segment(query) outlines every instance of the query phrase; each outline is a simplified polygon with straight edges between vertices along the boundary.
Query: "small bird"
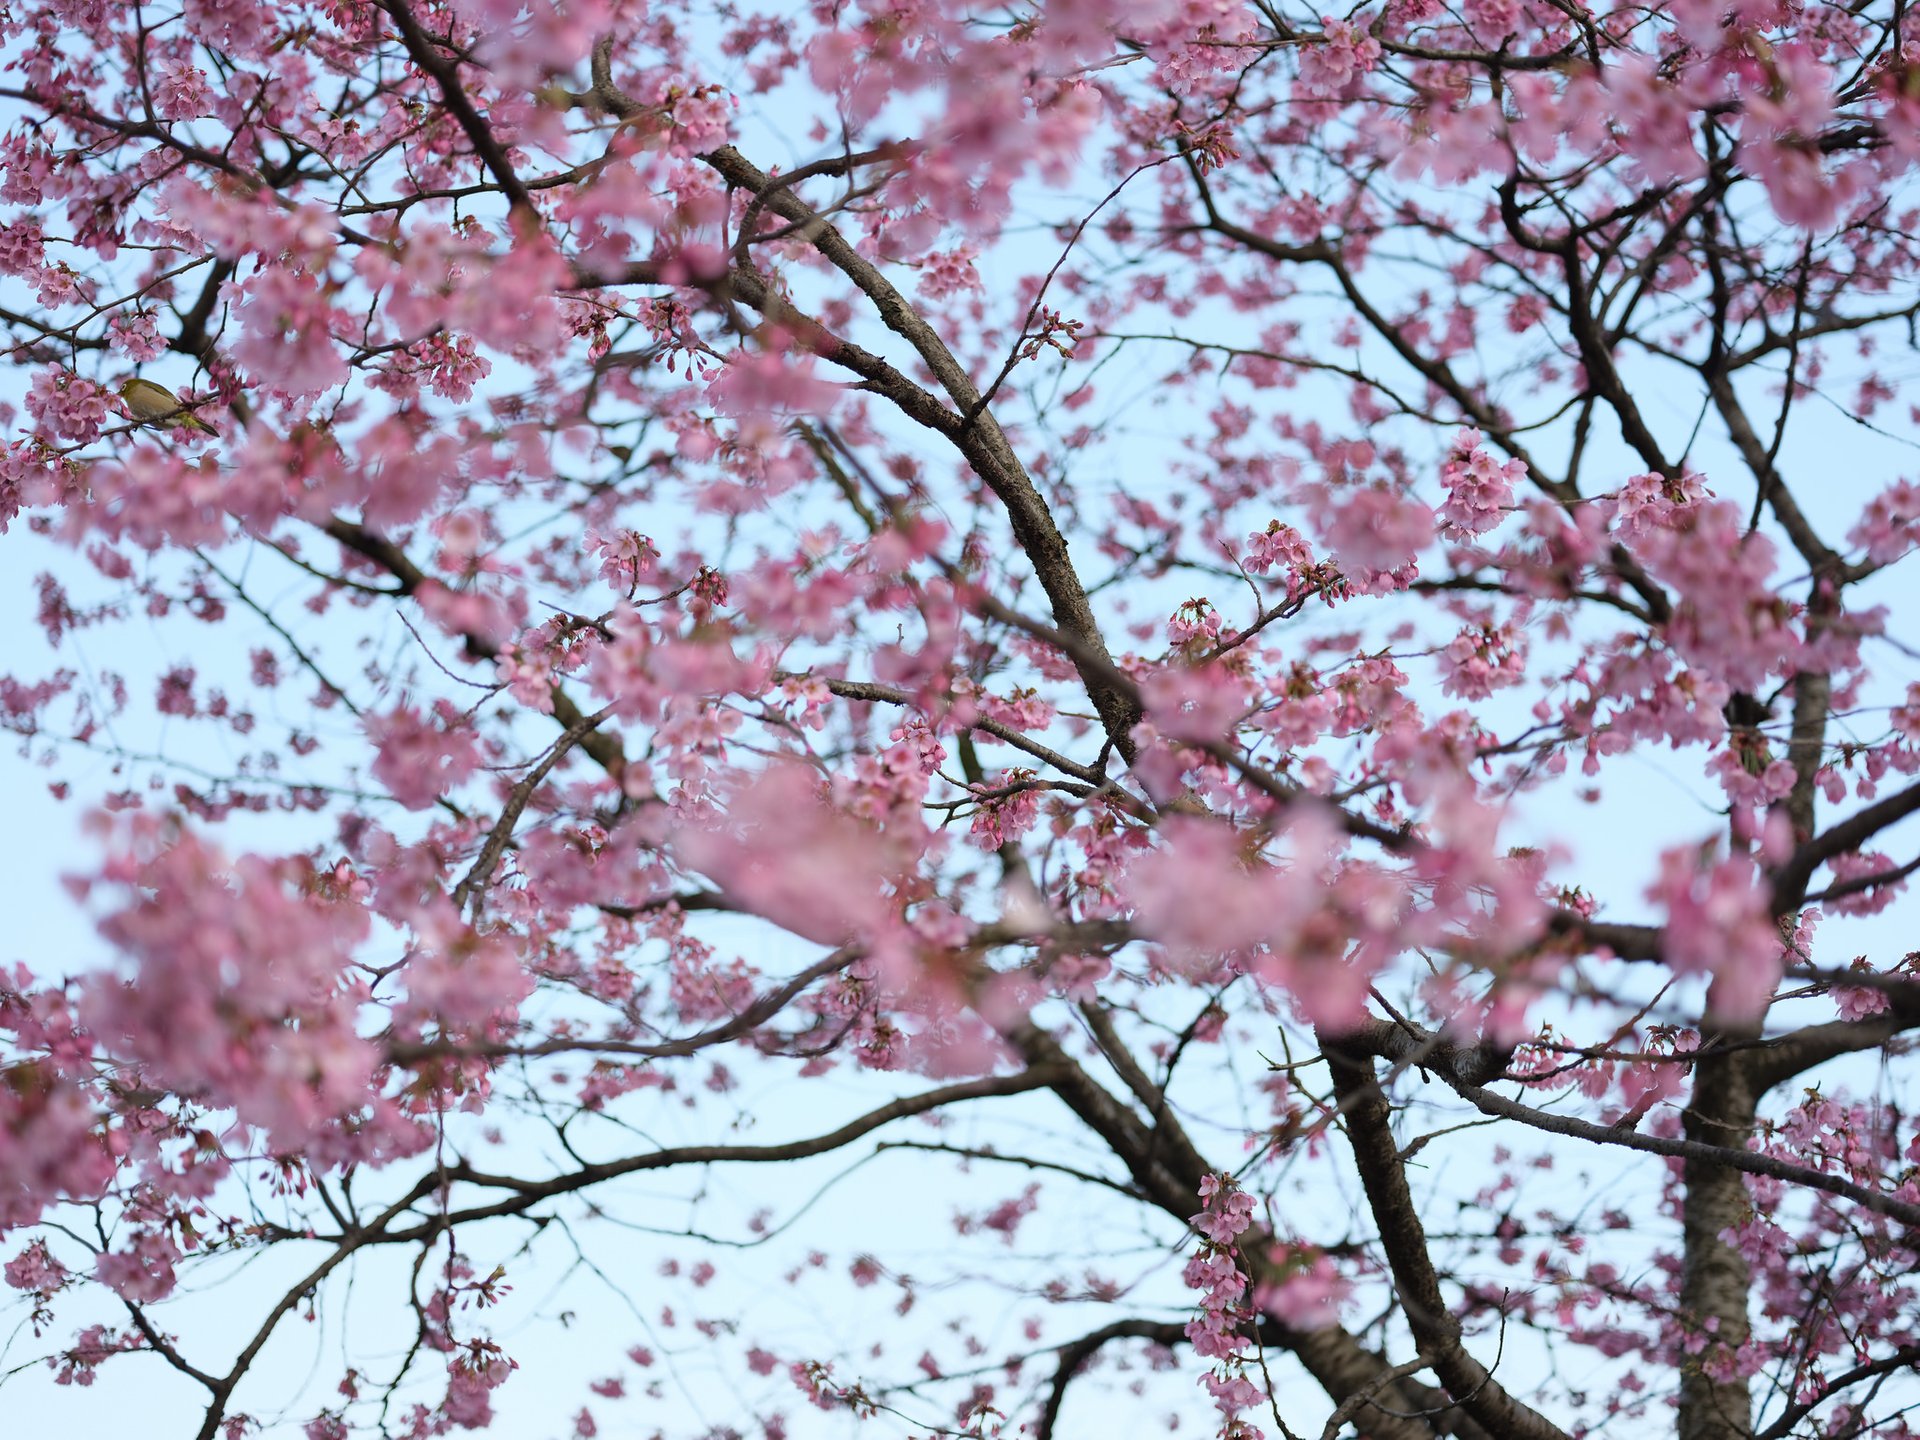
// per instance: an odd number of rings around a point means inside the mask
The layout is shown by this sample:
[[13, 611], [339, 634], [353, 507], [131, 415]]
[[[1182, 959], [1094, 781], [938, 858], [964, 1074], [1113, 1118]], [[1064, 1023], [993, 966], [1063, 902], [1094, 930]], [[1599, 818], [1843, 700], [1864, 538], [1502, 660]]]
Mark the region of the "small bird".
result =
[[214, 428], [185, 409], [177, 396], [163, 385], [133, 376], [124, 382], [119, 393], [129, 413], [137, 422], [168, 428], [196, 430], [211, 436], [218, 433]]

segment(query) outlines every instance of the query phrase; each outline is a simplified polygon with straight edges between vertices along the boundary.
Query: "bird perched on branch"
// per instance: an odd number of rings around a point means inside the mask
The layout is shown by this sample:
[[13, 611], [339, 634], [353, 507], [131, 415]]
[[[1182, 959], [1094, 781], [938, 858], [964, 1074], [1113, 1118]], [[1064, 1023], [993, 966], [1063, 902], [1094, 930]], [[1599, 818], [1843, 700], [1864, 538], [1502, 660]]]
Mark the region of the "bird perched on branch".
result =
[[214, 428], [187, 410], [180, 399], [165, 386], [133, 376], [124, 382], [118, 392], [130, 415], [139, 423], [165, 428], [195, 430], [211, 436], [218, 433]]

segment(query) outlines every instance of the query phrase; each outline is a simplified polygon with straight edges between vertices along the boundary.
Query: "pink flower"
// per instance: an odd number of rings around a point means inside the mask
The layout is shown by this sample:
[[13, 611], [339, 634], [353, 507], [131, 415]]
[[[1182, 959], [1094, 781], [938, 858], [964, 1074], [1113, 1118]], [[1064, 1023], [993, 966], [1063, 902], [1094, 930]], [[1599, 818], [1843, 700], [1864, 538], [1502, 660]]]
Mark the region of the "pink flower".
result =
[[1014, 769], [1006, 772], [994, 783], [976, 787], [980, 797], [970, 824], [970, 840], [982, 850], [996, 851], [1006, 844], [1016, 842], [1030, 830], [1039, 818], [1038, 803], [1039, 792], [1033, 785], [1033, 771]]
[[1837, 1016], [1844, 1021], [1857, 1021], [1890, 1011], [1892, 1003], [1886, 990], [1873, 986], [1849, 986], [1835, 985], [1832, 990]]
[[725, 814], [704, 822], [689, 821], [675, 832], [681, 860], [717, 882], [737, 904], [819, 944], [838, 945], [857, 937], [873, 937], [892, 931], [893, 906], [888, 896], [909, 855], [903, 839], [886, 828], [864, 824], [828, 806], [817, 795], [814, 780], [800, 767], [782, 764], [753, 779], [734, 794]]
[[1653, 57], [1627, 52], [1604, 72], [1605, 93], [1616, 121], [1622, 132], [1622, 148], [1637, 161], [1648, 182], [1659, 184], [1695, 179], [1706, 171], [1692, 133], [1693, 103], [1682, 86], [1660, 78]]
[[1312, 563], [1312, 551], [1298, 531], [1275, 520], [1270, 522], [1266, 530], [1250, 535], [1241, 562], [1248, 571], [1255, 574], [1265, 574], [1277, 568], [1296, 570], [1305, 568]]
[[242, 1122], [266, 1130], [281, 1149], [298, 1149], [338, 1118], [359, 1112], [369, 1103], [373, 1053], [354, 1025], [363, 991], [348, 975], [349, 955], [368, 931], [368, 914], [355, 903], [331, 900], [309, 865], [248, 855], [233, 862], [189, 833], [168, 840], [139, 822], [109, 831], [114, 847], [99, 883], [129, 888], [128, 902], [102, 920], [100, 933], [135, 963], [126, 978], [107, 973], [88, 983], [79, 1010], [103, 1049], [143, 1065], [152, 1081], [233, 1111]]
[[1130, 891], [1142, 930], [1179, 949], [1197, 952], [1243, 950], [1272, 934], [1274, 916], [1282, 910], [1275, 894], [1281, 881], [1268, 867], [1248, 865], [1234, 830], [1224, 823], [1174, 816], [1158, 829], [1165, 846], [1142, 858], [1133, 868]]
[[1301, 83], [1309, 93], [1329, 96], [1342, 94], [1359, 77], [1371, 71], [1379, 62], [1383, 49], [1366, 29], [1368, 17], [1359, 14], [1348, 22], [1329, 16], [1323, 18], [1321, 42], [1303, 47], [1299, 62]]
[[1481, 432], [1464, 428], [1454, 439], [1452, 452], [1443, 468], [1442, 479], [1450, 498], [1437, 514], [1447, 534], [1457, 539], [1482, 534], [1498, 525], [1514, 502], [1513, 487], [1526, 478], [1526, 466], [1519, 460], [1498, 461], [1483, 447]]
[[1327, 492], [1316, 508], [1315, 517], [1331, 553], [1347, 573], [1357, 581], [1372, 583], [1372, 578], [1393, 573], [1410, 564], [1434, 539], [1434, 514], [1426, 505], [1382, 485], [1360, 485]]
[[502, 653], [495, 661], [495, 678], [504, 686], [517, 704], [544, 714], [551, 714], [553, 707], [553, 686], [555, 678], [551, 657], [539, 651], [516, 648]]
[[44, 1239], [34, 1239], [4, 1267], [4, 1279], [13, 1288], [45, 1295], [62, 1287], [70, 1277], [68, 1270], [53, 1258]]
[[1524, 334], [1539, 325], [1546, 315], [1548, 307], [1546, 300], [1535, 294], [1523, 294], [1515, 297], [1509, 304], [1505, 314], [1506, 329], [1515, 334]]
[[[34, 1223], [46, 1206], [63, 1197], [86, 1199], [97, 1196], [114, 1174], [114, 1154], [94, 1106], [79, 1086], [43, 1060], [9, 1065], [0, 1089], [0, 1225], [9, 1228]], [[38, 1265], [28, 1261], [19, 1272], [24, 1279], [41, 1274]], [[14, 1267], [27, 1260], [24, 1254], [8, 1266], [9, 1283], [13, 1283]]]
[[318, 204], [283, 205], [277, 196], [236, 187], [197, 184], [183, 175], [166, 182], [158, 192], [158, 210], [173, 222], [168, 228], [183, 237], [191, 236], [195, 249], [206, 248], [225, 259], [236, 260], [250, 254], [286, 258], [297, 264], [314, 269], [322, 268], [338, 246], [337, 222]]
[[1700, 476], [1689, 472], [1674, 480], [1655, 473], [1643, 473], [1628, 478], [1609, 501], [1614, 534], [1628, 544], [1677, 525], [1688, 510], [1708, 498], [1709, 494]]
[[30, 219], [0, 226], [0, 273], [22, 276], [31, 275], [45, 264], [45, 245], [43, 233], [38, 223]]
[[1511, 625], [1494, 626], [1484, 624], [1463, 629], [1440, 653], [1438, 658], [1443, 679], [1443, 692], [1472, 700], [1484, 699], [1496, 691], [1520, 684], [1525, 678], [1527, 652], [1524, 637]]
[[1657, 499], [1636, 511], [1629, 547], [1652, 574], [1673, 588], [1679, 601], [1665, 631], [1668, 642], [1690, 663], [1735, 690], [1760, 691], [1769, 675], [1792, 673], [1803, 644], [1791, 623], [1796, 607], [1775, 592], [1770, 582], [1776, 566], [1776, 548], [1764, 534], [1748, 531], [1741, 509], [1727, 500], [1691, 500], [1676, 506]]
[[1764, 184], [1777, 216], [1788, 224], [1811, 230], [1831, 225], [1841, 207], [1870, 182], [1866, 167], [1843, 163], [1829, 169], [1816, 141], [1834, 114], [1833, 68], [1807, 44], [1795, 41], [1772, 47], [1765, 70], [1744, 72], [1744, 111], [1739, 127], [1739, 161]]
[[489, 67], [505, 77], [505, 84], [530, 90], [545, 75], [568, 73], [585, 58], [595, 36], [605, 33], [614, 15], [608, 0], [484, 0], [460, 0], [454, 8], [472, 27], [479, 38], [476, 51]]
[[1828, 908], [1837, 913], [1856, 916], [1876, 914], [1887, 908], [1906, 887], [1905, 878], [1891, 878], [1897, 867], [1896, 862], [1881, 852], [1850, 852], [1829, 858], [1827, 866], [1837, 882], [1859, 884], [1879, 875], [1890, 876], [1888, 882], [1869, 885], [1855, 893], [1828, 902]]
[[174, 1291], [176, 1284], [174, 1267], [182, 1254], [165, 1232], [141, 1230], [135, 1234], [131, 1247], [107, 1252], [100, 1257], [96, 1267], [96, 1277], [127, 1300], [137, 1303], [148, 1303], [162, 1299]]
[[814, 375], [814, 363], [810, 356], [773, 349], [735, 353], [726, 364], [713, 373], [707, 387], [708, 399], [718, 413], [740, 420], [760, 422], [791, 415], [821, 415], [830, 411], [839, 398], [841, 388]]
[[952, 250], [932, 254], [919, 262], [919, 291], [932, 300], [980, 290], [984, 287], [973, 263], [978, 253], [976, 246], [964, 245]]
[[167, 63], [158, 67], [149, 82], [156, 101], [155, 109], [164, 119], [179, 120], [198, 118], [211, 112], [212, 92], [204, 72], [189, 64]]
[[1159, 733], [1173, 740], [1215, 744], [1226, 739], [1251, 706], [1242, 681], [1220, 665], [1198, 667], [1176, 664], [1155, 670], [1139, 683], [1147, 718]]
[[36, 372], [25, 399], [25, 409], [38, 423], [38, 428], [50, 438], [87, 444], [98, 438], [109, 419], [113, 418], [106, 389], [54, 365]]
[[607, 583], [624, 594], [631, 595], [643, 581], [653, 575], [659, 552], [652, 539], [633, 530], [622, 530], [611, 536], [589, 535], [588, 544], [600, 557], [600, 574]]
[[1902, 478], [1871, 500], [1858, 522], [1847, 533], [1848, 544], [1865, 551], [1867, 562], [1876, 565], [1885, 565], [1905, 554], [1920, 536], [1920, 485]]
[[165, 343], [159, 332], [156, 316], [149, 310], [119, 311], [108, 322], [108, 339], [113, 349], [139, 363], [155, 360], [165, 352]]
[[1265, 1397], [1263, 1391], [1239, 1372], [1224, 1376], [1218, 1372], [1211, 1372], [1202, 1377], [1202, 1381], [1220, 1410], [1227, 1415], [1232, 1415], [1260, 1404]]
[[440, 1033], [485, 1039], [512, 1035], [520, 1005], [533, 990], [533, 980], [518, 946], [505, 934], [480, 935], [461, 927], [412, 956], [403, 969], [407, 1000], [393, 1007], [395, 1033], [417, 1036], [423, 1023], [431, 1021]]
[[229, 288], [242, 324], [231, 348], [233, 357], [263, 386], [293, 397], [313, 396], [338, 384], [347, 377], [347, 365], [333, 343], [334, 312], [317, 276], [267, 264], [243, 284]]
[[1271, 1257], [1282, 1272], [1281, 1279], [1261, 1285], [1255, 1295], [1255, 1304], [1262, 1313], [1276, 1316], [1292, 1328], [1309, 1331], [1323, 1329], [1338, 1323], [1340, 1306], [1352, 1292], [1352, 1284], [1339, 1274], [1331, 1258], [1319, 1250], [1279, 1246]]
[[1659, 879], [1647, 890], [1648, 898], [1664, 907], [1667, 916], [1661, 945], [1666, 963], [1679, 974], [1708, 974], [1714, 977], [1713, 999], [1716, 1009], [1731, 1020], [1752, 1019], [1765, 1011], [1785, 964], [1781, 938], [1771, 919], [1768, 888], [1761, 880], [1751, 859], [1742, 853], [1713, 861], [1708, 848], [1682, 846], [1663, 851]]
[[470, 1429], [484, 1429], [493, 1421], [492, 1392], [509, 1378], [518, 1363], [508, 1359], [490, 1342], [470, 1342], [467, 1353], [460, 1356], [449, 1366], [448, 1387], [442, 1408], [448, 1419], [457, 1427]]
[[479, 765], [478, 741], [460, 720], [449, 701], [436, 701], [430, 716], [407, 704], [386, 713], [369, 717], [365, 727], [369, 739], [379, 751], [371, 772], [399, 802], [410, 810], [428, 809], [441, 797], [465, 782]]
[[1255, 1206], [1254, 1196], [1234, 1185], [1229, 1177], [1210, 1174], [1202, 1177], [1198, 1190], [1205, 1206], [1201, 1213], [1189, 1218], [1189, 1222], [1198, 1232], [1217, 1245], [1228, 1245], [1251, 1225]]

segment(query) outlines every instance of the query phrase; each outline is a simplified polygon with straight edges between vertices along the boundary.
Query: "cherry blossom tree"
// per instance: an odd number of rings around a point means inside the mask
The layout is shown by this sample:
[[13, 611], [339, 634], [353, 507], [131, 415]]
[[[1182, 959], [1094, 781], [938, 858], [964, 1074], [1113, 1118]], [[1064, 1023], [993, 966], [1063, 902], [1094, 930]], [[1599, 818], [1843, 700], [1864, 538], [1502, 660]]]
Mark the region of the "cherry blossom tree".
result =
[[[0, 572], [33, 579], [0, 688], [20, 785], [51, 785], [89, 837], [71, 888], [98, 930], [0, 975], [0, 1206], [17, 1366], [63, 1385], [191, 1390], [197, 1435], [420, 1436], [482, 1428], [530, 1388], [550, 1434], [1099, 1434], [1095, 1406], [1227, 1437], [1908, 1436], [1920, 1394], [1918, 954], [1901, 954], [1895, 906], [1920, 857], [1920, 698], [1899, 613], [1920, 514], [1909, 381], [1920, 313], [1920, 25], [1898, 0], [1376, 1], [1336, 17], [1286, 0], [820, 0], [783, 7], [640, 0], [15, 0], [0, 10], [7, 404]], [[498, 1317], [561, 1272], [588, 1269], [634, 1301], [589, 1337], [592, 1394], [554, 1385]], [[385, 1295], [386, 1326], [345, 1327], [307, 1390], [257, 1379], [286, 1335], [350, 1307], [357, 1284]], [[774, 1334], [728, 1284], [803, 1295], [846, 1320]], [[699, 1352], [702, 1419], [674, 1418], [665, 1369]], [[930, 1218], [944, 1245], [890, 1254], [894, 1227]]]

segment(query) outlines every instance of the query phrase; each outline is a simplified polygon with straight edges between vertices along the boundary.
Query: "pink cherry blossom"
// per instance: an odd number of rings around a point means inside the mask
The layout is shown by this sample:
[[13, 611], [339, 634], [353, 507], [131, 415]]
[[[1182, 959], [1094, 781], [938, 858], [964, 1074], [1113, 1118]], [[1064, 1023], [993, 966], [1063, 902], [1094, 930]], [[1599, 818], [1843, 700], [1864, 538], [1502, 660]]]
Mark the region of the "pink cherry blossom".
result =
[[1477, 535], [1496, 527], [1514, 502], [1515, 486], [1524, 482], [1527, 467], [1519, 460], [1498, 461], [1484, 448], [1480, 432], [1468, 428], [1457, 435], [1441, 476], [1450, 498], [1436, 514], [1447, 534], [1454, 536]]
[[[1523, 0], [1397, 0], [1334, 13], [1290, 0], [1056, 0], [1004, 10], [953, 0], [464, 0], [313, 4], [17, 0], [0, 15], [10, 74], [1, 140], [0, 592], [17, 610], [0, 675], [18, 953], [0, 976], [0, 1197], [10, 1378], [26, 1413], [70, 1385], [166, 1434], [433, 1437], [480, 1429], [796, 1437], [862, 1420], [990, 1440], [1134, 1415], [1247, 1440], [1268, 1416], [1295, 1433], [1906, 1435], [1919, 1339], [1920, 1135], [1909, 1112], [1920, 964], [1906, 949], [1920, 748], [1909, 600], [1920, 496], [1910, 474], [1920, 40], [1901, 5], [1664, 0], [1629, 11]], [[166, 386], [212, 428], [142, 419], [119, 396], [131, 377]], [[272, 1378], [306, 1329], [320, 1367], [296, 1398]]]
[[1647, 894], [1666, 911], [1665, 948], [1668, 961], [1679, 973], [1706, 973], [1714, 977], [1716, 1004], [1729, 1018], [1747, 1019], [1763, 1011], [1780, 976], [1784, 957], [1780, 937], [1766, 914], [1766, 899], [1750, 859], [1742, 854], [1715, 859], [1705, 849], [1678, 846], [1662, 853], [1660, 878]]
[[1331, 553], [1356, 584], [1379, 585], [1378, 578], [1394, 574], [1410, 564], [1434, 537], [1434, 513], [1424, 504], [1379, 485], [1364, 485], [1327, 493], [1315, 516]]
[[412, 706], [402, 706], [368, 723], [368, 736], [379, 752], [371, 771], [407, 809], [424, 809], [467, 780], [479, 763], [477, 742], [451, 707], [441, 701], [429, 715]]

